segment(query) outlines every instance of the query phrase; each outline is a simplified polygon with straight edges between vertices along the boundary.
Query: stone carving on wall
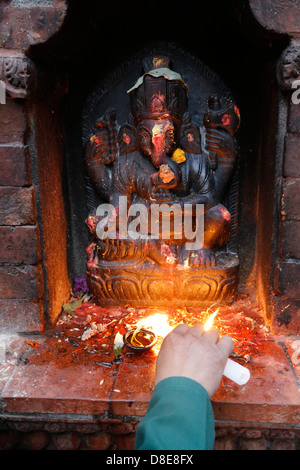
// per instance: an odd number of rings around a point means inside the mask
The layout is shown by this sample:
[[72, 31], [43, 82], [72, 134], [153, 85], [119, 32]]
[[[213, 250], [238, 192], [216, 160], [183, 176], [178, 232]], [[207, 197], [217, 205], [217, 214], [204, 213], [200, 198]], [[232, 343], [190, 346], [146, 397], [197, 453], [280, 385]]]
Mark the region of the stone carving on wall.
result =
[[[196, 113], [189, 112], [189, 103], [192, 90], [177, 71], [172, 69], [169, 56], [160, 54], [149, 54], [143, 61], [144, 73], [129, 89], [124, 97], [124, 107], [129, 96], [130, 103], [126, 123], [118, 124], [118, 112], [111, 108], [102, 110], [103, 115], [92, 123], [93, 113], [89, 107], [84, 117], [84, 133], [85, 156], [88, 178], [96, 195], [105, 203], [109, 203], [113, 209], [109, 223], [96, 212], [96, 204], [87, 222], [93, 240], [88, 248], [87, 277], [91, 291], [99, 304], [125, 305], [188, 305], [195, 306], [217, 302], [227, 304], [232, 302], [237, 287], [239, 262], [235, 247], [230, 242], [231, 238], [230, 229], [236, 232], [237, 214], [237, 185], [235, 168], [238, 153], [236, 139], [240, 118], [238, 109], [234, 101], [217, 80], [204, 66], [194, 66], [190, 82], [195, 83], [204, 76], [209, 89], [196, 88], [193, 104]], [[162, 232], [163, 222], [157, 215], [152, 218], [153, 205], [157, 207], [179, 208], [181, 225], [176, 225], [176, 217], [172, 212], [171, 219], [171, 230], [166, 238]], [[190, 238], [182, 229], [186, 208], [194, 229], [202, 217], [196, 210], [201, 205], [204, 211], [204, 232], [201, 246], [194, 230]], [[132, 205], [141, 204], [143, 214], [139, 214], [139, 237], [132, 236], [128, 230]], [[125, 232], [121, 231], [121, 214], [120, 201], [124, 201], [129, 215]], [[159, 236], [153, 236], [153, 219], [159, 228]], [[113, 237], [107, 236], [112, 227], [117, 228]], [[99, 226], [103, 227], [103, 219], [106, 224], [99, 237]], [[94, 113], [102, 111], [96, 104]], [[170, 218], [168, 208], [165, 215]]]
[[0, 79], [4, 82], [7, 94], [13, 98], [25, 98], [32, 90], [35, 78], [35, 71], [34, 66], [30, 59], [23, 55], [5, 55], [0, 57]]
[[300, 39], [293, 39], [283, 53], [279, 61], [278, 66], [278, 81], [281, 89], [289, 91], [296, 87], [293, 86], [296, 80], [300, 80]]

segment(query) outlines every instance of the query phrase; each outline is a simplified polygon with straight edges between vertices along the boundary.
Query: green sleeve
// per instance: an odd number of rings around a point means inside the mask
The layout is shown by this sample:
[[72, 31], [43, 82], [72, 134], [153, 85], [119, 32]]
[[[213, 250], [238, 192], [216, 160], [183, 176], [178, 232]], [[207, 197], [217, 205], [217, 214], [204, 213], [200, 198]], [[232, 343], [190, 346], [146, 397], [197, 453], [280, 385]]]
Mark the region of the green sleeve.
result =
[[183, 377], [170, 377], [159, 382], [153, 392], [146, 415], [142, 420], [137, 428], [135, 446], [135, 450], [211, 450], [213, 447], [215, 435], [212, 405], [207, 392], [200, 384], [191, 379]]

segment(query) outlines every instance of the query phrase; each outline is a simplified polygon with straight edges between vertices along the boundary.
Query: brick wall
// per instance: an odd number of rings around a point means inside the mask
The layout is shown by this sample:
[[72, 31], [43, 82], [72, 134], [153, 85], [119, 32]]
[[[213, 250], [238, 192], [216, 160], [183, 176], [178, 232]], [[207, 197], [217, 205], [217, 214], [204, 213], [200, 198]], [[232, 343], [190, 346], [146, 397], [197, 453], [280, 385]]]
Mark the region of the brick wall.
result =
[[41, 264], [39, 232], [37, 221], [36, 200], [35, 191], [32, 185], [30, 164], [26, 139], [28, 127], [25, 109], [25, 104], [23, 100], [18, 101], [8, 98], [5, 104], [0, 104], [0, 159], [1, 163], [0, 188], [0, 323], [1, 332], [14, 329], [16, 324], [19, 331], [40, 331], [43, 327], [42, 311], [43, 279]]
[[[39, 422], [30, 423], [18, 422], [10, 422], [5, 425], [6, 429], [0, 430], [0, 450], [120, 450], [134, 450], [135, 438], [135, 433], [139, 420], [128, 422], [116, 420], [107, 420], [97, 424], [74, 424], [58, 422], [43, 423]], [[216, 424], [214, 450], [300, 450], [300, 431], [286, 427], [265, 429], [258, 426], [247, 427], [221, 426]]]
[[293, 83], [300, 78], [300, 40], [295, 38], [291, 42], [283, 54], [278, 64], [279, 84], [285, 99], [287, 112], [286, 129], [283, 152], [282, 167], [281, 195], [279, 203], [279, 216], [280, 222], [278, 256], [276, 266], [276, 273], [274, 289], [274, 305], [273, 330], [279, 333], [295, 333], [299, 334], [300, 330], [300, 105], [291, 98], [295, 90]]
[[[32, 98], [38, 86], [36, 79], [36, 67], [25, 53], [30, 46], [46, 41], [61, 27], [66, 11], [65, 1], [52, 1], [43, 6], [41, 1], [38, 6], [33, 2], [1, 2], [0, 9], [0, 78], [6, 87], [6, 104], [0, 104], [0, 276], [0, 332], [39, 332], [44, 329], [45, 321], [53, 318], [59, 314], [57, 306], [53, 305], [55, 294], [49, 291], [47, 280], [53, 276], [53, 269], [48, 269], [46, 254], [41, 233], [44, 229], [41, 212], [40, 175], [36, 174], [34, 179], [31, 162], [35, 162], [38, 173], [39, 169], [38, 161], [40, 157], [36, 148], [34, 133], [35, 129], [32, 107]], [[48, 251], [48, 265], [52, 258], [59, 255], [59, 251], [51, 255]], [[68, 281], [57, 280], [64, 286], [60, 289], [66, 291]], [[65, 292], [57, 297], [60, 303], [65, 296]], [[48, 286], [45, 297], [44, 285]]]

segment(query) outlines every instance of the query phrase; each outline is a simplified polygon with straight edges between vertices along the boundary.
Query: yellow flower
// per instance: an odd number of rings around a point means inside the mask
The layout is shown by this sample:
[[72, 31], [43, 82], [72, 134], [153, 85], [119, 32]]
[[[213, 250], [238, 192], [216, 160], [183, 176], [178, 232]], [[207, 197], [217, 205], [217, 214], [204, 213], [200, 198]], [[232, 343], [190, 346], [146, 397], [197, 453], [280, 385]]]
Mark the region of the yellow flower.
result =
[[174, 152], [172, 156], [172, 160], [173, 160], [178, 163], [181, 163], [185, 161], [186, 160], [185, 153], [182, 149], [178, 148], [174, 151]]

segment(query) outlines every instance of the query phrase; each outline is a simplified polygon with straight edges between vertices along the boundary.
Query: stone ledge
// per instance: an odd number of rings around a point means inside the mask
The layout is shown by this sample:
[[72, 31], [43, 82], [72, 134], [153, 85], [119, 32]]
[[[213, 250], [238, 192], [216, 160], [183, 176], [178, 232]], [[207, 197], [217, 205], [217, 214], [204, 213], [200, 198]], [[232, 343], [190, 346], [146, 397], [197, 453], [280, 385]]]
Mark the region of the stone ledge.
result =
[[[43, 335], [19, 336], [2, 336], [2, 362], [0, 366], [1, 418], [2, 426], [19, 430], [21, 422], [22, 431], [55, 430], [62, 432], [73, 432], [77, 426], [86, 426], [86, 431], [106, 434], [119, 432], [119, 446], [133, 446], [135, 427], [146, 412], [153, 388], [157, 349], [142, 355], [134, 355], [123, 349], [121, 359], [115, 361], [112, 349], [112, 336], [93, 337], [86, 341], [80, 340], [89, 306], [81, 316], [77, 315], [69, 321], [61, 323]], [[299, 431], [300, 407], [300, 362], [297, 355], [299, 341], [296, 336], [282, 338], [258, 333], [257, 344], [248, 366], [251, 372], [251, 380], [242, 388], [224, 377], [217, 393], [212, 400], [217, 429], [224, 428], [240, 429], [279, 430]], [[109, 316], [109, 309], [101, 309], [101, 315]]]

